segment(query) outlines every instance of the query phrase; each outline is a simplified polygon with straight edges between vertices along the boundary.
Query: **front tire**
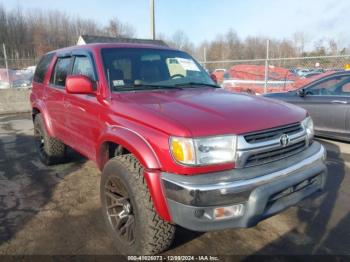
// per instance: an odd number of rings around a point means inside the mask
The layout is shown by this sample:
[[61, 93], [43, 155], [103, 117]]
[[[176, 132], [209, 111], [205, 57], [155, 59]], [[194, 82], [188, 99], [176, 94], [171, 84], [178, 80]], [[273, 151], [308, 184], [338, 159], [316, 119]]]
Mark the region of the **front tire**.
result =
[[175, 232], [175, 226], [174, 226], [160, 218], [156, 212], [146, 183], [143, 174], [143, 168], [136, 158], [130, 154], [115, 157], [107, 162], [102, 174], [100, 188], [101, 199], [103, 214], [106, 221], [108, 230], [112, 237], [118, 250], [123, 254], [128, 255], [137, 254], [148, 255], [157, 254], [167, 249], [171, 244], [173, 240]]

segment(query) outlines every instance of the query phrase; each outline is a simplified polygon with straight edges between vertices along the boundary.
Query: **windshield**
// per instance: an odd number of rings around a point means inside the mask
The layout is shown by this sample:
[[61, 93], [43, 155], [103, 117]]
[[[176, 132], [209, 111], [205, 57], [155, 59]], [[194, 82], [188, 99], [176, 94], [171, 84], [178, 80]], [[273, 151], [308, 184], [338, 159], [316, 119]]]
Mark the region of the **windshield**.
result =
[[120, 91], [150, 88], [173, 88], [188, 87], [215, 86], [215, 84], [204, 69], [189, 55], [181, 51], [143, 48], [103, 48], [102, 55], [105, 71], [110, 87], [112, 91]]

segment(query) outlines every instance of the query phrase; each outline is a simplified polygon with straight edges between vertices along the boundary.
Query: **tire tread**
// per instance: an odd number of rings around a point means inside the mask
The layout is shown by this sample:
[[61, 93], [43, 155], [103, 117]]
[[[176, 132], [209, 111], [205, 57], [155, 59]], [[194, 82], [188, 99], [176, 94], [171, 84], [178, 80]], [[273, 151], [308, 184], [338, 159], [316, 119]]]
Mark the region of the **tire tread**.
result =
[[174, 238], [175, 232], [175, 226], [163, 220], [157, 213], [154, 207], [152, 199], [146, 182], [143, 173], [143, 167], [135, 157], [131, 154], [127, 154], [125, 155], [117, 156], [112, 160], [117, 161], [127, 168], [131, 175], [132, 184], [140, 194], [136, 199], [142, 203], [144, 210], [148, 210], [143, 214], [147, 217], [143, 221], [143, 225], [147, 232], [144, 236], [143, 243], [142, 248], [143, 246], [142, 254], [157, 254], [169, 248]]

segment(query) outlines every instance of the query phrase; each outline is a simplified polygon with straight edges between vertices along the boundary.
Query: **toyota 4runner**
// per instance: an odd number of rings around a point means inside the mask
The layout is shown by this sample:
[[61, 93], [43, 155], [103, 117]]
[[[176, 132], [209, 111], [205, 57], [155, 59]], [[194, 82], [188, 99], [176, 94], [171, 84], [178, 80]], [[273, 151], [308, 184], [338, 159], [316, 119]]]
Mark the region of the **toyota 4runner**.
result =
[[36, 68], [31, 96], [36, 145], [41, 160], [48, 165], [62, 162], [68, 146], [95, 162], [102, 172], [100, 187], [100, 194], [104, 219], [118, 249], [124, 254], [156, 254], [168, 248], [174, 238], [175, 224], [194, 231], [205, 231], [251, 227], [260, 221], [281, 211], [324, 187], [326, 177], [325, 150], [319, 143], [313, 140], [313, 122], [306, 111], [296, 106], [264, 98], [226, 92], [217, 86], [202, 67], [187, 53], [159, 45], [134, 43], [117, 43], [113, 44], [90, 44], [57, 50], [44, 55]]

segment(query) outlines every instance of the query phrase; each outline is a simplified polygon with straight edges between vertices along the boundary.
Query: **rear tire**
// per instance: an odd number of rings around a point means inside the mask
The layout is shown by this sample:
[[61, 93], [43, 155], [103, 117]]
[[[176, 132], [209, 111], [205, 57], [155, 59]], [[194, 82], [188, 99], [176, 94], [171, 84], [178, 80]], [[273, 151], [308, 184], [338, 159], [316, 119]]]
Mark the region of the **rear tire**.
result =
[[46, 128], [41, 114], [36, 114], [34, 121], [34, 133], [36, 148], [39, 155], [40, 160], [46, 165], [51, 165], [60, 163], [64, 160], [65, 156], [66, 148], [65, 144], [54, 138], [49, 136], [46, 130]]
[[175, 232], [175, 226], [163, 220], [156, 212], [146, 183], [143, 174], [143, 168], [136, 158], [130, 154], [115, 157], [107, 162], [102, 174], [100, 188], [101, 199], [103, 214], [106, 221], [108, 230], [112, 237], [118, 250], [123, 254], [128, 255], [136, 254], [145, 255], [157, 254], [169, 248], [173, 240]]

